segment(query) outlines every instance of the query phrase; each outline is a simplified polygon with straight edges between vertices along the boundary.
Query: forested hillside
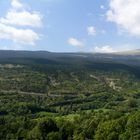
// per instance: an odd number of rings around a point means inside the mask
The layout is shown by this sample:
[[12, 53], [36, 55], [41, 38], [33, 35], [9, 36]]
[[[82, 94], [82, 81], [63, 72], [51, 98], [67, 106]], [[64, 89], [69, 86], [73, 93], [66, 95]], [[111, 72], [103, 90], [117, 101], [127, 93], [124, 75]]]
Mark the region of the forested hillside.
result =
[[0, 62], [0, 139], [3, 140], [139, 140], [140, 138], [140, 59], [139, 55], [134, 56], [129, 56], [109, 54], [87, 54], [77, 53], [61, 54], [45, 52], [31, 52], [1, 51]]

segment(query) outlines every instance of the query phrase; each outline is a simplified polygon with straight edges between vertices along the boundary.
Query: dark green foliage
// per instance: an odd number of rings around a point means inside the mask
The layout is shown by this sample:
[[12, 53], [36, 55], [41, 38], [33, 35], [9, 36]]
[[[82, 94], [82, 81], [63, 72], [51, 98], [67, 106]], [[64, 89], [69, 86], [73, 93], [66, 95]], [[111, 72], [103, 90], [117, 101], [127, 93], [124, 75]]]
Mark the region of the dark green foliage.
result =
[[37, 128], [38, 126], [38, 131], [40, 132], [42, 137], [44, 138], [42, 139], [45, 139], [48, 133], [52, 132], [56, 132], [58, 129], [55, 123], [52, 119], [44, 119], [46, 120], [41, 120], [38, 125]]
[[[129, 61], [124, 57], [115, 56], [109, 59], [106, 55], [101, 55], [100, 57], [89, 54], [63, 54], [51, 54], [47, 52], [25, 52], [0, 52], [1, 63], [0, 66], [0, 139], [3, 140], [140, 140], [140, 111], [138, 111], [140, 108], [140, 64], [138, 58], [133, 58]], [[6, 58], [7, 53], [10, 58]]]

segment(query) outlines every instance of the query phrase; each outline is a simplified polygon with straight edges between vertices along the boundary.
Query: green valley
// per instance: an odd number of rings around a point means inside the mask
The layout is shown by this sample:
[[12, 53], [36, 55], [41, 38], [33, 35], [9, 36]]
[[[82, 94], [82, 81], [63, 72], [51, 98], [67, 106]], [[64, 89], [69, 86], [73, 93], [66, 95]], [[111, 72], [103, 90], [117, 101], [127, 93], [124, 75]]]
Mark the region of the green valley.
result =
[[68, 54], [61, 54], [45, 52], [1, 51], [0, 68], [0, 138], [3, 140], [76, 140], [139, 140], [140, 138], [140, 79], [140, 61], [138, 55], [132, 57], [114, 54], [78, 54], [74, 53]]

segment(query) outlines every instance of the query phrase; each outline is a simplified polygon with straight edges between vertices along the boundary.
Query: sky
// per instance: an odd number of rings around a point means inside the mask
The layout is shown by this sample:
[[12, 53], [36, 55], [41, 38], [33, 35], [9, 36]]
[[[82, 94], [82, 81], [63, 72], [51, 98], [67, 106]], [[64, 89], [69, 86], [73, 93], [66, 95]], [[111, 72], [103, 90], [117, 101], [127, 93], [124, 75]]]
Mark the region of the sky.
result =
[[54, 52], [94, 52], [107, 53], [119, 51], [131, 50], [136, 49], [140, 49], [140, 0], [37, 0], [0, 0], [0, 50], [30, 50], [34, 51], [38, 50], [42, 50]]

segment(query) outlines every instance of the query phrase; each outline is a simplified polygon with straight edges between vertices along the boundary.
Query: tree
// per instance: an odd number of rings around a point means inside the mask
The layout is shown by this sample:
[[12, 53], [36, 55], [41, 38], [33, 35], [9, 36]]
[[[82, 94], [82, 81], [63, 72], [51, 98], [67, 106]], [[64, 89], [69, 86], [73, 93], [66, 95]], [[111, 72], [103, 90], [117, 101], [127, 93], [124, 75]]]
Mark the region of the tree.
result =
[[45, 120], [41, 120], [38, 125], [38, 130], [40, 131], [41, 135], [43, 138], [44, 140], [46, 138], [47, 134], [51, 132], [55, 132], [59, 130], [58, 129], [55, 122], [51, 119], [43, 119]]
[[114, 120], [104, 122], [99, 124], [99, 125], [96, 132], [95, 139], [98, 140], [117, 140], [119, 139], [119, 135], [123, 133], [124, 133], [125, 129], [126, 121], [126, 117], [124, 117]]
[[140, 111], [137, 111], [135, 114], [131, 115], [130, 116], [128, 119], [126, 126], [126, 132], [122, 134], [121, 139], [123, 140], [127, 139], [128, 140], [140, 140]]

